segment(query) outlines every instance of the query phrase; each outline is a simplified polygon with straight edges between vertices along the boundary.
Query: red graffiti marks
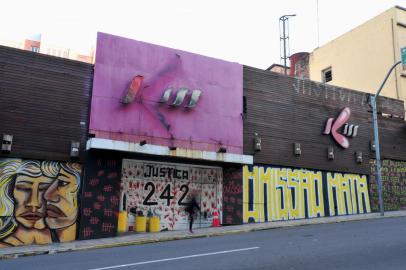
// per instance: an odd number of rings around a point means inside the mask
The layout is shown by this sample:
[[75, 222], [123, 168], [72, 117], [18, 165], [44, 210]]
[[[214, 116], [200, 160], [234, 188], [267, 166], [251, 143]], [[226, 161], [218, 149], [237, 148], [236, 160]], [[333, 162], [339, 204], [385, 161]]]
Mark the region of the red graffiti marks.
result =
[[100, 219], [97, 217], [91, 217], [90, 222], [90, 224], [94, 225], [99, 223]]
[[119, 199], [121, 162], [110, 158], [105, 159], [101, 158], [95, 159], [90, 158], [89, 160], [87, 169], [88, 175], [84, 182], [84, 195], [82, 201], [82, 210], [80, 234], [80, 239], [88, 239], [106, 237], [111, 237], [116, 235], [116, 229], [118, 218], [118, 209]]
[[104, 216], [110, 217], [113, 216], [113, 211], [110, 209], [104, 209]]
[[243, 190], [243, 187], [235, 182], [233, 181], [231, 181], [228, 183], [229, 184], [224, 186], [224, 191], [226, 194], [230, 194], [234, 195], [238, 194], [242, 194]]
[[82, 231], [82, 236], [83, 234], [84, 238], [91, 238], [93, 237], [89, 237], [93, 235], [94, 231], [89, 227], [85, 227]]
[[91, 186], [97, 186], [99, 184], [100, 180], [97, 178], [92, 178], [94, 179], [90, 179], [89, 184]]
[[112, 225], [114, 224], [108, 223], [102, 223], [102, 232], [109, 232], [109, 233], [113, 231], [114, 229], [115, 231], [115, 226]]
[[103, 191], [106, 192], [110, 192], [114, 189], [113, 188], [111, 185], [108, 185], [104, 186], [104, 187]]
[[91, 208], [84, 208], [83, 211], [83, 215], [86, 216], [91, 216], [91, 215], [93, 211]]
[[225, 169], [224, 172], [223, 200], [223, 222], [230, 225], [233, 224], [242, 224], [242, 214], [243, 209], [242, 204], [243, 189], [242, 182], [242, 168], [233, 168], [231, 169]]
[[111, 204], [115, 206], [118, 205], [119, 201], [118, 197], [117, 196], [113, 196], [109, 198], [111, 199], [110, 200]]

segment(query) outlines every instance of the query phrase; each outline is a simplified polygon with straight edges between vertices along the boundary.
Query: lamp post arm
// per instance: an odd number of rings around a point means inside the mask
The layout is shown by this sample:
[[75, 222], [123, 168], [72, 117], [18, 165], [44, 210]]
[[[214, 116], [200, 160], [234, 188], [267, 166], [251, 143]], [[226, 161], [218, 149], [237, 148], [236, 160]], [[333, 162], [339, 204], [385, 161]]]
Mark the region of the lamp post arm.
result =
[[379, 89], [375, 95], [375, 97], [378, 97], [386, 82], [394, 68], [401, 63], [403, 62], [401, 61], [399, 61], [394, 64], [393, 65], [388, 72]]

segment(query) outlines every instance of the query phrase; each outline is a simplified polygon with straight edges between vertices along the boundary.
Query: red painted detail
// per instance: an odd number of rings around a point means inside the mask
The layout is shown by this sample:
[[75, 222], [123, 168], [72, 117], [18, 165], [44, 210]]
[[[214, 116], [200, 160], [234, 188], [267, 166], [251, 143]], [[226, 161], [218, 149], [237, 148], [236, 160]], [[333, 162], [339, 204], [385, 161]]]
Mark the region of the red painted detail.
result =
[[132, 80], [130, 85], [127, 90], [125, 95], [122, 100], [122, 103], [127, 104], [132, 103], [136, 97], [140, 90], [144, 77], [140, 75], [136, 75]]

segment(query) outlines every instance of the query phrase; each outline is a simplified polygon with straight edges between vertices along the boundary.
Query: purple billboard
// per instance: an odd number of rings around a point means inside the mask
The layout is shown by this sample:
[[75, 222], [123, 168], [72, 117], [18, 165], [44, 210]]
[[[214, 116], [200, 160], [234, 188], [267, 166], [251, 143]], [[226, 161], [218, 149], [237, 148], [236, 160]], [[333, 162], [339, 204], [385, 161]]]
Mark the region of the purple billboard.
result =
[[173, 49], [98, 32], [95, 69], [91, 109], [90, 132], [98, 138], [137, 143], [143, 140], [150, 144], [206, 151], [217, 151], [220, 146], [226, 148], [229, 153], [242, 154], [243, 136], [242, 102], [243, 90], [242, 65]]

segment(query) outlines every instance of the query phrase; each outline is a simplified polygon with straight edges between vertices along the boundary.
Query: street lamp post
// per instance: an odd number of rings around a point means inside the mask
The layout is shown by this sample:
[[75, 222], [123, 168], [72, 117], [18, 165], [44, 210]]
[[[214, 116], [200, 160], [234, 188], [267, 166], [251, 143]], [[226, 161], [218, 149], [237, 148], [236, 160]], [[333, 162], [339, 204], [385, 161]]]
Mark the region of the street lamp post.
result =
[[376, 162], [376, 175], [378, 187], [379, 202], [380, 212], [381, 216], [384, 216], [384, 209], [382, 191], [381, 167], [381, 165], [380, 148], [379, 143], [378, 124], [377, 119], [377, 99], [386, 82], [394, 68], [401, 63], [403, 61], [399, 61], [392, 65], [392, 66], [388, 72], [376, 94], [370, 97], [370, 100], [373, 112], [373, 117], [374, 139], [375, 148]]

